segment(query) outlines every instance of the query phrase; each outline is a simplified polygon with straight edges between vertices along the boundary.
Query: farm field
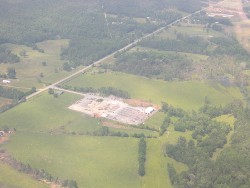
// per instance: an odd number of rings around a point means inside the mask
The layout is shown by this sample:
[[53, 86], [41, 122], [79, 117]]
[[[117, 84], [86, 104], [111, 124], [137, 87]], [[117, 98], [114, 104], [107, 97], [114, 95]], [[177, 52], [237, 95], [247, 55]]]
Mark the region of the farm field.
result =
[[30, 177], [24, 174], [18, 172], [5, 164], [4, 165], [1, 161], [0, 163], [0, 167], [1, 171], [0, 176], [0, 187], [3, 188], [25, 188], [29, 187], [30, 188], [47, 188], [50, 187], [45, 184], [38, 182], [34, 180]]
[[176, 54], [183, 55], [193, 60], [193, 61], [198, 63], [202, 61], [207, 60], [209, 56], [199, 54], [189, 53], [182, 52], [168, 51], [164, 51], [151, 48], [141, 47], [142, 46], [138, 47], [137, 47], [130, 50], [129, 52], [133, 52], [137, 51], [142, 52], [148, 52], [161, 55], [169, 55]]
[[42, 168], [53, 175], [62, 179], [71, 179], [75, 178], [80, 187], [152, 187], [172, 187], [167, 173], [166, 172], [166, 164], [169, 162], [173, 163], [179, 173], [180, 172], [187, 169], [186, 165], [181, 164], [166, 156], [164, 158], [164, 145], [167, 140], [170, 143], [175, 143], [180, 135], [184, 135], [190, 139], [190, 133], [185, 133], [171, 132], [169, 136], [162, 137], [162, 139], [147, 139], [148, 147], [147, 151], [146, 174], [143, 178], [140, 178], [137, 173], [137, 147], [138, 139], [132, 138], [102, 137], [80, 136], [51, 135], [42, 133], [26, 133], [22, 132], [12, 136], [12, 141], [8, 145], [4, 146], [13, 156], [24, 163], [28, 163], [35, 168]]
[[[16, 74], [17, 79], [13, 79], [10, 85], [11, 86], [20, 87], [26, 89], [33, 87], [39, 88], [43, 88], [44, 86], [59, 80], [59, 79], [64, 77], [69, 74], [62, 70], [62, 66], [65, 61], [61, 60], [60, 55], [62, 47], [66, 47], [70, 41], [63, 39], [60, 40], [50, 40], [42, 42], [36, 44], [38, 48], [44, 50], [44, 53], [34, 50], [30, 47], [23, 45], [6, 44], [2, 45], [11, 50], [12, 52], [20, 57], [20, 62], [13, 64], [0, 64], [0, 73], [5, 73], [8, 68], [11, 67], [15, 68], [17, 75]], [[20, 53], [26, 52], [26, 56], [21, 56]], [[43, 65], [42, 62], [46, 62], [46, 65]]]
[[241, 99], [242, 97], [240, 92], [238, 88], [234, 87], [224, 87], [220, 85], [212, 86], [205, 82], [192, 81], [178, 82], [168, 82], [160, 80], [146, 78], [122, 73], [118, 72], [107, 72], [109, 73], [97, 74], [84, 74], [64, 84], [74, 87], [91, 87], [95, 88], [106, 87], [112, 87], [127, 91], [131, 96], [132, 98], [145, 100], [160, 105], [162, 101], [166, 102], [176, 107], [179, 107], [188, 110], [194, 109], [196, 110], [201, 107], [204, 102], [205, 97], [208, 96], [212, 103], [216, 105], [225, 105], [235, 99]]
[[[62, 179], [75, 179], [78, 183], [80, 187], [98, 187], [102, 186], [107, 187], [145, 187], [153, 186], [162, 187], [170, 186], [170, 184], [165, 166], [168, 162], [174, 163], [175, 167], [180, 171], [185, 170], [185, 165], [176, 162], [172, 159], [163, 156], [165, 142], [171, 143], [175, 143], [180, 135], [191, 137], [190, 134], [176, 132], [171, 128], [169, 134], [159, 139], [147, 139], [148, 145], [148, 159], [146, 165], [146, 169], [148, 173], [145, 177], [140, 178], [137, 173], [137, 147], [138, 139], [134, 138], [102, 137], [65, 134], [57, 131], [63, 127], [63, 131], [94, 131], [100, 128], [100, 121], [70, 110], [66, 108], [73, 102], [77, 100], [80, 96], [65, 93], [57, 98], [44, 93], [43, 94], [0, 115], [1, 125], [7, 125], [11, 128], [16, 128], [17, 132], [12, 135], [9, 143], [1, 146], [17, 159], [26, 164], [30, 164], [34, 168], [42, 168], [53, 175]], [[124, 129], [120, 129], [110, 128], [111, 131], [119, 131], [129, 133], [134, 133], [157, 136], [159, 134], [148, 130]], [[160, 113], [156, 113], [146, 124], [153, 125], [160, 127], [161, 121], [158, 117], [164, 118], [164, 114]], [[158, 181], [151, 181], [156, 178]], [[157, 173], [161, 171], [161, 176]], [[74, 174], [78, 174], [77, 178]]]
[[137, 139], [129, 138], [100, 137], [78, 136], [52, 135], [39, 133], [18, 133], [12, 137], [12, 141], [5, 148], [15, 157], [22, 162], [29, 163], [32, 167], [39, 168], [43, 168], [54, 176], [59, 177], [62, 179], [75, 179], [78, 183], [80, 187], [139, 187], [139, 177], [137, 174]]
[[189, 25], [182, 24], [184, 25], [174, 26], [172, 27], [167, 29], [163, 32], [159, 34], [158, 35], [158, 36], [163, 38], [164, 39], [175, 39], [176, 37], [175, 33], [187, 34], [191, 36], [197, 36], [206, 38], [213, 37], [218, 37], [223, 36], [223, 33], [212, 30], [209, 30], [208, 32], [205, 30], [203, 25], [199, 25], [195, 24], [192, 25], [188, 24]]
[[[86, 188], [155, 188], [204, 187], [250, 187], [249, 135], [250, 109], [250, 81], [250, 56], [239, 43], [249, 45], [249, 23], [238, 15], [231, 19], [212, 17], [206, 13], [205, 4], [209, 5], [208, 11], [225, 13], [220, 4], [230, 4], [223, 8], [236, 11], [241, 3], [234, 0], [226, 0], [218, 3], [193, 0], [187, 6], [182, 0], [150, 1], [75, 1], [54, 1], [44, 0], [40, 2], [21, 0], [4, 1], [0, 5], [3, 23], [0, 27], [0, 55], [3, 59], [0, 64], [0, 86], [15, 88], [22, 91], [30, 91], [31, 87], [36, 87], [38, 92], [26, 98], [16, 100], [18, 92], [11, 90], [1, 90], [1, 95], [12, 99], [0, 98], [0, 107], [12, 102], [17, 105], [0, 114], [0, 188]], [[13, 73], [7, 68], [15, 68], [17, 79], [9, 79]], [[153, 31], [165, 24], [166, 28], [158, 33]], [[114, 52], [104, 60], [100, 58]], [[20, 63], [12, 63], [19, 58]], [[166, 25], [175, 20], [174, 24]], [[179, 17], [187, 15], [185, 19]]]

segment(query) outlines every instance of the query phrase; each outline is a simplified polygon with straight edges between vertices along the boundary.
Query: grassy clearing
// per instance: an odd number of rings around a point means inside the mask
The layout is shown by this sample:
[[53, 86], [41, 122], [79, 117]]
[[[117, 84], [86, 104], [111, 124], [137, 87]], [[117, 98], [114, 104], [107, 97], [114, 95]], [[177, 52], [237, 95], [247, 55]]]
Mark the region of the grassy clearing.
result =
[[63, 126], [69, 130], [72, 125], [72, 131], [77, 126], [81, 125], [82, 126], [77, 128], [83, 131], [95, 130], [94, 129], [99, 127], [98, 120], [88, 117], [76, 112], [69, 110], [67, 107], [82, 97], [79, 96], [65, 93], [58, 98], [54, 98], [52, 95], [45, 94], [41, 95], [6, 112], [0, 115], [0, 121], [2, 126], [6, 125], [12, 128], [16, 128], [19, 131], [46, 131], [57, 128]]
[[232, 131], [230, 131], [230, 132], [227, 136], [227, 142], [224, 146], [223, 148], [219, 149], [216, 150], [213, 155], [212, 159], [214, 159], [215, 160], [225, 148], [230, 146], [231, 142], [231, 137], [234, 133], [234, 123], [236, 120], [233, 115], [224, 115], [220, 116], [214, 119], [220, 122], [224, 122], [228, 124], [229, 124], [232, 129]]
[[166, 51], [158, 50], [150, 48], [142, 47], [137, 47], [139, 48], [134, 48], [129, 51], [131, 52], [140, 51], [154, 53], [161, 55], [165, 55], [178, 54], [186, 56], [188, 58], [192, 59], [193, 61], [198, 63], [199, 62], [204, 61], [208, 59], [208, 56], [199, 54], [188, 53], [182, 52]]
[[167, 117], [165, 116], [167, 115], [162, 112], [158, 112], [151, 117], [145, 122], [145, 126], [146, 126], [158, 129], [158, 131], [163, 122], [165, 117]]
[[191, 131], [184, 133], [174, 131], [174, 129], [172, 126], [169, 128], [169, 132], [164, 134], [163, 136], [158, 139], [147, 139], [147, 153], [146, 170], [146, 174], [144, 178], [143, 176], [141, 183], [141, 187], [149, 188], [153, 187], [162, 188], [166, 187], [170, 188], [172, 187], [167, 171], [167, 163], [169, 163], [173, 164], [177, 172], [179, 173], [183, 171], [187, 170], [187, 166], [174, 160], [170, 158], [166, 155], [164, 155], [165, 151], [165, 144], [167, 143], [171, 144], [175, 144], [180, 136], [183, 136], [187, 138], [187, 139], [191, 139]]
[[[15, 67], [17, 74], [17, 79], [12, 80], [11, 86], [14, 86], [26, 88], [30, 88], [33, 86], [40, 88], [44, 87], [44, 84], [52, 83], [66, 76], [68, 73], [62, 70], [62, 65], [64, 61], [60, 60], [61, 47], [66, 47], [69, 41], [64, 39], [62, 40], [51, 40], [42, 42], [37, 44], [38, 48], [43, 49], [45, 53], [42, 53], [29, 47], [23, 45], [5, 44], [5, 46], [11, 50], [15, 54], [19, 55], [21, 60], [20, 63], [12, 64], [0, 64], [0, 72], [5, 73], [8, 67]], [[27, 56], [26, 57], [20, 56], [20, 52], [25, 51]], [[46, 66], [42, 66], [42, 62], [46, 62], [47, 64]], [[39, 76], [42, 72], [44, 77]]]
[[[80, 136], [75, 135], [51, 134], [47, 130], [55, 129], [59, 129], [62, 125], [66, 131], [92, 131], [100, 128], [100, 124], [99, 120], [84, 116], [79, 113], [68, 110], [67, 106], [79, 98], [79, 96], [65, 93], [58, 98], [45, 94], [41, 95], [6, 112], [0, 115], [1, 125], [8, 125], [17, 129], [17, 132], [12, 136], [10, 141], [1, 147], [6, 149], [17, 159], [24, 163], [29, 164], [35, 168], [43, 168], [54, 176], [63, 179], [75, 179], [78, 183], [80, 187], [171, 187], [166, 168], [168, 162], [173, 163], [178, 172], [186, 170], [186, 166], [173, 160], [164, 155], [165, 147], [165, 143], [176, 143], [179, 136], [191, 137], [189, 132], [185, 133], [175, 132], [171, 126], [169, 132], [157, 139], [147, 139], [148, 146], [146, 168], [146, 176], [142, 178], [138, 176], [137, 172], [138, 168], [137, 153], [138, 139], [132, 138], [106, 137]], [[160, 123], [159, 119], [163, 119], [165, 114], [157, 113], [146, 123], [159, 128]], [[109, 128], [113, 131], [118, 131], [130, 133], [138, 133], [153, 134], [149, 131], [129, 129], [125, 130]]]
[[50, 173], [63, 179], [75, 179], [78, 183], [79, 187], [139, 187], [139, 177], [137, 174], [137, 148], [138, 140], [131, 138], [98, 137], [80, 136], [74, 136], [56, 135], [52, 136], [48, 134], [22, 133], [18, 133], [13, 136], [10, 143], [5, 146], [9, 152], [19, 160], [25, 163], [29, 163], [33, 167], [44, 169]]
[[217, 84], [217, 88], [209, 86], [207, 83], [195, 81], [177, 82], [168, 82], [160, 80], [152, 79], [116, 72], [110, 72], [103, 74], [85, 74], [78, 77], [65, 84], [68, 85], [82, 87], [92, 87], [96, 88], [109, 86], [125, 90], [130, 94], [132, 98], [140, 99], [152, 102], [158, 105], [160, 105], [162, 101], [164, 101], [174, 106], [189, 110], [193, 109], [197, 110], [198, 108], [202, 106], [205, 97], [208, 96], [211, 101], [213, 105], [224, 105], [228, 103], [234, 99], [242, 98], [240, 91], [235, 87], [229, 87], [227, 88]]
[[78, 183], [80, 187], [162, 187], [171, 187], [170, 181], [166, 169], [167, 163], [173, 163], [178, 172], [186, 171], [187, 167], [183, 164], [179, 163], [164, 155], [165, 149], [165, 143], [176, 143], [179, 136], [184, 136], [188, 139], [192, 138], [190, 132], [183, 133], [174, 131], [172, 126], [169, 133], [158, 139], [147, 139], [147, 150], [146, 173], [145, 177], [139, 177], [137, 173], [138, 168], [137, 155], [137, 149], [138, 139], [130, 138], [104, 137], [79, 136], [59, 135], [53, 135], [41, 133], [18, 132], [11, 137], [11, 142], [4, 146], [13, 156], [24, 163], [27, 163], [36, 168], [43, 168], [54, 176], [63, 179], [75, 179]]
[[1, 162], [0, 163], [0, 167], [1, 171], [0, 176], [0, 187], [5, 188], [28, 188], [26, 187], [33, 188], [44, 188], [48, 187], [48, 186], [32, 179], [28, 176], [24, 174], [18, 172], [13, 169], [5, 164]]
[[202, 25], [191, 25], [185, 26], [181, 25], [183, 26], [174, 26], [166, 30], [158, 35], [158, 36], [163, 38], [166, 39], [175, 39], [176, 37], [176, 33], [180, 33], [185, 34], [192, 36], [198, 36], [207, 38], [210, 37], [218, 37], [223, 35], [223, 33], [218, 32], [211, 29], [208, 33], [207, 31], [203, 29], [205, 27]]

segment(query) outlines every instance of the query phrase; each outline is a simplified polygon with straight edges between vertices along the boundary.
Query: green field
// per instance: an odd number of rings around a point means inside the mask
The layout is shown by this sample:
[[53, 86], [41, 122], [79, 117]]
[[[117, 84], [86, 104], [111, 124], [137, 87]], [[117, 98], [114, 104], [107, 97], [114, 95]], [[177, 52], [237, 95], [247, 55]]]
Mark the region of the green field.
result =
[[[175, 143], [180, 135], [191, 137], [189, 133], [184, 133], [174, 132], [172, 127], [169, 133], [159, 139], [147, 139], [148, 144], [146, 168], [146, 175], [142, 178], [138, 176], [137, 171], [138, 170], [137, 151], [138, 139], [131, 138], [84, 136], [67, 134], [63, 134], [63, 132], [57, 132], [63, 126], [63, 131], [71, 132], [74, 131], [93, 131], [100, 128], [100, 121], [67, 109], [68, 105], [80, 98], [80, 96], [65, 93], [57, 98], [47, 94], [43, 94], [32, 99], [0, 115], [1, 126], [7, 125], [11, 128], [16, 128], [17, 132], [11, 136], [11, 140], [0, 148], [5, 148], [11, 155], [25, 164], [29, 164], [34, 168], [44, 169], [55, 177], [62, 179], [73, 179], [77, 181], [80, 187], [169, 187], [170, 183], [166, 169], [166, 164], [169, 162], [173, 163], [179, 172], [187, 169], [183, 164], [178, 163], [164, 155], [164, 142]], [[158, 135], [158, 133], [150, 131], [137, 129], [118, 129], [110, 128], [111, 131], [117, 131], [131, 133], [143, 133], [147, 135]], [[161, 120], [165, 115], [161, 113], [156, 113], [146, 124], [156, 128], [160, 126]], [[23, 181], [29, 181], [25, 177]]]
[[53, 135], [38, 133], [18, 133], [11, 138], [11, 142], [5, 146], [11, 154], [19, 160], [29, 164], [33, 167], [39, 168], [43, 168], [54, 176], [59, 177], [62, 179], [75, 179], [78, 183], [79, 187], [139, 187], [139, 177], [137, 174], [137, 139], [129, 138], [99, 137]]
[[176, 37], [175, 33], [179, 33], [186, 34], [192, 36], [197, 36], [206, 38], [213, 37], [218, 37], [223, 35], [223, 33], [215, 31], [211, 29], [210, 29], [208, 33], [205, 29], [204, 31], [204, 25], [183, 25], [179, 26], [174, 26], [165, 30], [165, 31], [159, 34], [158, 36], [163, 38], [166, 39], [175, 39]]
[[[65, 77], [68, 73], [62, 70], [62, 64], [66, 61], [62, 61], [60, 57], [61, 48], [67, 46], [69, 42], [68, 40], [50, 40], [35, 44], [41, 49], [44, 50], [44, 53], [34, 50], [30, 47], [23, 45], [6, 44], [2, 46], [4, 46], [12, 51], [12, 52], [20, 57], [20, 62], [15, 64], [0, 64], [0, 73], [5, 73], [8, 67], [13, 67], [16, 69], [17, 75], [16, 74], [17, 79], [12, 80], [11, 86], [26, 88], [31, 88], [33, 85], [37, 88], [41, 88], [45, 85], [57, 81], [61, 78]], [[20, 52], [26, 51], [26, 57], [20, 56]], [[48, 64], [43, 67], [42, 62], [46, 62]], [[42, 72], [44, 77], [39, 76]]]
[[61, 126], [66, 126], [74, 125], [75, 120], [78, 124], [87, 125], [83, 127], [88, 131], [88, 124], [90, 120], [92, 127], [97, 126], [98, 121], [93, 121], [92, 119], [84, 117], [78, 113], [69, 110], [66, 108], [80, 98], [81, 96], [64, 94], [58, 98], [54, 98], [52, 95], [44, 94], [45, 95], [38, 96], [25, 103], [22, 104], [0, 115], [0, 119], [1, 125], [6, 125], [11, 128], [15, 128], [19, 131], [27, 131], [27, 130], [36, 132], [37, 131], [45, 131], [57, 128]]
[[128, 52], [135, 52], [137, 51], [142, 52], [146, 52], [162, 55], [168, 55], [177, 54], [185, 56], [190, 59], [191, 59], [195, 62], [199, 63], [199, 62], [207, 60], [209, 56], [198, 54], [182, 52], [168, 51], [164, 51], [151, 48], [141, 47], [135, 47], [137, 48], [133, 48]]
[[41, 183], [34, 180], [30, 177], [24, 174], [18, 172], [13, 169], [5, 164], [4, 165], [1, 161], [0, 164], [0, 187], [3, 188], [45, 188], [50, 186], [46, 186], [46, 184]]
[[168, 82], [160, 80], [152, 79], [116, 72], [111, 72], [103, 74], [85, 74], [78, 77], [64, 84], [67, 85], [81, 87], [92, 87], [96, 88], [109, 86], [127, 91], [131, 96], [132, 98], [141, 99], [152, 102], [158, 105], [160, 105], [162, 101], [164, 101], [174, 106], [182, 108], [188, 110], [194, 109], [196, 110], [203, 105], [204, 99], [207, 95], [213, 104], [218, 105], [224, 105], [230, 102], [235, 99], [241, 99], [242, 97], [240, 92], [238, 88], [234, 87], [224, 87], [220, 85], [210, 85], [204, 82], [193, 81], [177, 82]]

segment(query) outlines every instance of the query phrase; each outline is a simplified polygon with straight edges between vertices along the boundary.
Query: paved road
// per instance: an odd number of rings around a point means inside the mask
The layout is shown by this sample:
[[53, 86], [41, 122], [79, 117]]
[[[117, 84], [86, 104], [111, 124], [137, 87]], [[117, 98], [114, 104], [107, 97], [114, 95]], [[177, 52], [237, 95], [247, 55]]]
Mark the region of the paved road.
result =
[[97, 61], [86, 67], [60, 80], [44, 88], [40, 89], [36, 92], [26, 97], [27, 101], [28, 100], [45, 91], [56, 86], [57, 85], [62, 83], [86, 71], [91, 68], [92, 68], [93, 65], [97, 65], [102, 63], [106, 60], [112, 57], [118, 52], [126, 51], [136, 45], [143, 40], [161, 32], [165, 30], [163, 29], [166, 29], [166, 27], [171, 26], [176, 23], [177, 23], [183, 19], [185, 19], [189, 17], [193, 14], [195, 14], [205, 9], [206, 8], [204, 8], [200, 10], [176, 20], [169, 24], [156, 30], [155, 31], [140, 38], [120, 49], [108, 55]]

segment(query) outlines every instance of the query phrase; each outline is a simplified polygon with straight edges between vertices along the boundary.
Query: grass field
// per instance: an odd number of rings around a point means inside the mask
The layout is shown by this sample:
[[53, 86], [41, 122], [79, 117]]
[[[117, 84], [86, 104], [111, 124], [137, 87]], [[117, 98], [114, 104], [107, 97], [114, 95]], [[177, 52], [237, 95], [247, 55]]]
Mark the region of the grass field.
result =
[[166, 55], [179, 54], [185, 56], [190, 59], [191, 59], [195, 62], [197, 62], [204, 61], [208, 59], [208, 56], [199, 54], [189, 53], [182, 52], [166, 51], [158, 50], [150, 48], [142, 47], [135, 47], [137, 48], [133, 48], [128, 52], [134, 52], [136, 51], [143, 52], [141, 51], [146, 52], [153, 53], [161, 55]]
[[54, 98], [52, 95], [44, 94], [37, 97], [10, 110], [0, 115], [0, 119], [1, 125], [6, 125], [11, 128], [15, 128], [19, 131], [45, 131], [63, 126], [69, 126], [75, 122], [84, 125], [82, 126], [88, 130], [88, 124], [90, 120], [92, 127], [97, 126], [98, 121], [93, 121], [83, 117], [83, 116], [78, 113], [68, 110], [67, 107], [74, 102], [81, 98], [77, 95], [72, 95], [66, 94], [62, 95], [58, 98]]
[[40, 133], [18, 132], [11, 137], [11, 142], [3, 146], [6, 149], [16, 158], [24, 163], [29, 164], [35, 168], [42, 168], [56, 177], [63, 179], [75, 179], [78, 183], [79, 187], [149, 187], [172, 187], [166, 169], [167, 163], [173, 163], [178, 173], [188, 168], [184, 165], [164, 155], [165, 149], [165, 143], [176, 143], [179, 136], [184, 136], [189, 139], [191, 138], [191, 132], [183, 133], [174, 131], [172, 126], [170, 132], [159, 139], [147, 139], [147, 150], [146, 173], [145, 177], [139, 177], [137, 173], [138, 164], [137, 159], [137, 151], [138, 139], [130, 138], [104, 137], [79, 136], [59, 135], [52, 135], [44, 133]]
[[169, 129], [169, 133], [167, 133], [158, 139], [147, 139], [147, 154], [146, 169], [146, 173], [145, 177], [142, 178], [141, 187], [148, 188], [155, 187], [159, 188], [163, 188], [165, 187], [170, 188], [172, 187], [167, 171], [167, 163], [169, 163], [173, 164], [177, 172], [179, 173], [183, 171], [187, 170], [187, 166], [174, 160], [170, 158], [166, 155], [164, 155], [165, 151], [165, 144], [167, 143], [171, 144], [175, 144], [180, 136], [183, 136], [188, 139], [191, 139], [191, 132], [182, 133], [180, 132], [175, 132], [173, 127], [171, 126]]
[[[44, 85], [54, 82], [66, 76], [68, 73], [62, 70], [62, 65], [64, 61], [61, 60], [60, 55], [61, 51], [61, 47], [67, 47], [69, 40], [50, 40], [46, 41], [36, 44], [39, 48], [44, 50], [44, 53], [42, 53], [29, 47], [23, 45], [5, 44], [4, 46], [8, 48], [15, 54], [19, 56], [21, 61], [15, 64], [0, 64], [0, 73], [5, 73], [8, 67], [13, 67], [16, 69], [17, 75], [16, 74], [17, 79], [12, 80], [11, 86], [14, 86], [26, 88], [30, 88], [33, 86], [40, 88], [44, 87]], [[20, 52], [25, 51], [27, 56], [26, 57], [20, 56]], [[47, 64], [46, 66], [42, 66], [42, 62], [46, 62]], [[42, 72], [44, 77], [39, 76]]]
[[167, 114], [165, 114], [162, 112], [158, 112], [156, 113], [145, 122], [145, 126], [151, 127], [156, 129], [159, 130], [161, 125], [162, 125], [163, 122], [166, 115]]
[[5, 164], [1, 162], [0, 163], [0, 187], [3, 188], [43, 188], [50, 187], [42, 183], [38, 182], [34, 180], [30, 177], [24, 174], [18, 172], [13, 169]]
[[[132, 138], [106, 137], [84, 136], [65, 134], [51, 134], [50, 130], [56, 130], [63, 126], [65, 131], [92, 131], [100, 128], [99, 120], [88, 117], [76, 112], [68, 110], [66, 107], [79, 98], [79, 96], [66, 93], [56, 98], [45, 93], [0, 115], [1, 126], [6, 125], [12, 128], [16, 128], [17, 132], [11, 136], [10, 142], [1, 146], [6, 149], [17, 159], [26, 164], [30, 164], [33, 168], [43, 168], [54, 176], [63, 179], [75, 179], [81, 187], [171, 187], [165, 165], [169, 162], [173, 163], [179, 172], [186, 169], [185, 165], [178, 163], [164, 155], [165, 142], [175, 143], [180, 135], [190, 137], [190, 133], [182, 133], [176, 132], [171, 128], [170, 133], [156, 139], [147, 139], [148, 146], [146, 168], [146, 176], [142, 178], [137, 175], [138, 166], [137, 155], [138, 139]], [[164, 118], [164, 114], [158, 113], [146, 123], [156, 128], [160, 126], [160, 119]], [[127, 130], [110, 128], [110, 130], [131, 133], [136, 133], [155, 134], [151, 131], [128, 129]], [[28, 181], [28, 178], [23, 177], [23, 181]], [[159, 134], [155, 133], [156, 137]]]
[[10, 143], [6, 147], [11, 154], [19, 160], [29, 164], [33, 167], [42, 168], [57, 177], [57, 176], [63, 179], [75, 179], [78, 183], [79, 187], [129, 187], [139, 187], [139, 178], [137, 174], [137, 150], [138, 140], [131, 138], [98, 137], [80, 136], [74, 136], [56, 135], [52, 136], [48, 134], [28, 133], [18, 133], [13, 136]]
[[241, 99], [242, 97], [239, 90], [235, 87], [222, 87], [221, 85], [211, 86], [204, 82], [193, 81], [179, 82], [168, 82], [160, 80], [151, 79], [117, 72], [111, 72], [103, 74], [85, 74], [78, 77], [64, 84], [68, 85], [80, 87], [92, 87], [97, 88], [102, 87], [109, 86], [121, 89], [126, 91], [130, 94], [132, 98], [141, 99], [152, 102], [158, 105], [160, 105], [162, 101], [164, 101], [172, 105], [188, 110], [194, 109], [197, 110], [203, 103], [206, 96], [211, 100], [212, 104], [219, 105], [224, 105], [228, 103], [234, 99]]
[[[52, 95], [44, 94], [41, 95], [8, 111], [3, 114], [0, 114], [0, 120], [1, 122], [0, 127], [6, 125], [11, 128], [14, 128], [19, 131], [46, 132], [52, 132], [57, 133], [65, 131], [69, 133], [73, 132], [80, 133], [92, 132], [100, 129], [102, 125], [101, 123], [101, 119], [92, 118], [82, 113], [73, 111], [68, 109], [68, 106], [75, 102], [83, 96], [76, 95], [66, 93], [55, 99]], [[124, 129], [108, 128], [113, 132], [122, 132], [130, 134], [138, 133], [137, 134], [143, 133], [146, 135], [158, 136], [157, 132], [147, 131], [149, 130], [135, 129], [134, 128], [128, 129]]]
[[208, 33], [207, 31], [203, 29], [204, 27], [203, 25], [199, 25], [195, 24], [197, 25], [190, 25], [186, 26], [184, 25], [178, 26], [174, 26], [170, 28], [169, 28], [163, 32], [158, 35], [158, 36], [163, 38], [166, 39], [175, 39], [176, 37], [176, 33], [180, 33], [185, 34], [192, 36], [197, 36], [206, 38], [213, 37], [218, 37], [223, 35], [223, 33], [218, 32], [211, 29], [210, 29]]

